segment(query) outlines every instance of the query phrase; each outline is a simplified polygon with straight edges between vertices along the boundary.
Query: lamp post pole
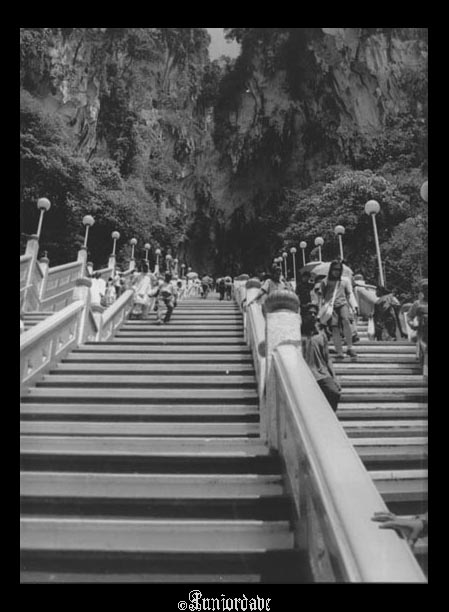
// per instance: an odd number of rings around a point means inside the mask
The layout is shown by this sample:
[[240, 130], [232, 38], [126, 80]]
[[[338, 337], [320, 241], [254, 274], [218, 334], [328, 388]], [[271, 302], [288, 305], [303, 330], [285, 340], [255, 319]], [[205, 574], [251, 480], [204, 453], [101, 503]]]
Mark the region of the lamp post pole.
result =
[[287, 256], [288, 256], [287, 252], [284, 251], [282, 254], [282, 257], [284, 262], [285, 276], [286, 281], [287, 279]]
[[384, 279], [380, 248], [377, 229], [376, 218], [375, 220], [376, 215], [380, 210], [380, 206], [378, 202], [374, 200], [369, 200], [365, 205], [365, 213], [372, 217], [373, 226], [375, 242], [378, 263], [379, 271], [379, 276], [380, 284], [383, 288], [385, 286]]
[[137, 243], [137, 239], [133, 238], [130, 240], [131, 248], [132, 246], [131, 255], [131, 259], [134, 260], [134, 253], [135, 247]]
[[37, 202], [37, 207], [40, 211], [40, 215], [36, 234], [39, 240], [42, 227], [44, 213], [50, 209], [51, 205], [50, 201], [46, 198], [39, 198]]
[[343, 250], [342, 236], [345, 232], [345, 228], [341, 225], [337, 225], [334, 230], [335, 233], [338, 237], [340, 253], [341, 260], [343, 260], [344, 259]]
[[89, 228], [94, 224], [94, 219], [91, 215], [86, 215], [85, 217], [84, 215], [82, 222], [85, 227], [85, 232], [84, 243], [83, 245], [85, 249], [87, 249], [87, 245]]
[[155, 273], [159, 274], [159, 256], [161, 255], [161, 251], [158, 247], [155, 252], [156, 256], [156, 262], [155, 269]]
[[148, 262], [148, 254], [151, 247], [150, 243], [145, 243], [144, 247], [145, 251], [145, 261]]
[[120, 235], [118, 231], [113, 231], [115, 232], [112, 232], [111, 236], [113, 240], [113, 247], [112, 256], [115, 257], [116, 245], [117, 240], [120, 238]]
[[323, 246], [324, 242], [323, 238], [321, 237], [317, 237], [314, 242], [315, 246], [318, 246], [319, 254], [319, 261], [322, 261], [321, 247]]
[[299, 245], [302, 251], [303, 265], [304, 266], [306, 265], [305, 252], [306, 246], [307, 248], [307, 244], [305, 241], [301, 241]]
[[294, 247], [291, 247], [290, 252], [292, 254], [293, 266], [293, 273], [295, 285], [296, 287], [296, 264], [295, 255], [297, 251], [298, 250]]

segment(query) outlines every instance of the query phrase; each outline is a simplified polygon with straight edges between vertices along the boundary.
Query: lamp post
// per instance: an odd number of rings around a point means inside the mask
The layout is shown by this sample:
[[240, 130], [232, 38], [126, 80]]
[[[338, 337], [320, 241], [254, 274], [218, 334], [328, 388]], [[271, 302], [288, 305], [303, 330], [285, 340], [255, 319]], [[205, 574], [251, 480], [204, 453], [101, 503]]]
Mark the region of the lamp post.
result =
[[379, 269], [379, 274], [380, 284], [383, 288], [384, 284], [384, 278], [381, 257], [378, 235], [377, 231], [376, 218], [375, 220], [376, 215], [380, 210], [380, 206], [378, 202], [374, 200], [369, 200], [365, 205], [365, 213], [372, 217], [374, 233], [376, 249], [377, 256]]
[[173, 261], [174, 268], [173, 271], [174, 275], [178, 275], [178, 260], [176, 257]]
[[82, 222], [86, 229], [85, 232], [84, 242], [83, 246], [87, 249], [87, 244], [89, 228], [94, 224], [94, 219], [91, 215], [86, 215], [85, 217], [84, 215]]
[[298, 250], [294, 247], [291, 247], [290, 250], [291, 255], [292, 253], [293, 267], [293, 271], [295, 286], [296, 284], [296, 266], [295, 255], [297, 251]]
[[285, 250], [282, 254], [282, 257], [284, 261], [285, 274], [285, 278], [287, 281], [287, 258], [288, 254]]
[[171, 272], [171, 262], [173, 259], [173, 257], [169, 254], [167, 254], [165, 258], [166, 260], [166, 272]]
[[307, 244], [305, 241], [301, 241], [299, 245], [302, 251], [303, 265], [304, 266], [306, 265], [305, 254], [305, 250], [307, 246]]
[[112, 256], [115, 257], [116, 243], [117, 241], [120, 237], [120, 233], [117, 231], [113, 231], [111, 235], [111, 236], [113, 240], [113, 247]]
[[335, 234], [338, 236], [340, 253], [340, 256], [343, 261], [344, 258], [343, 251], [342, 236], [345, 232], [345, 228], [341, 225], [337, 225], [334, 229]]
[[148, 261], [148, 253], [151, 247], [150, 243], [145, 243], [144, 247], [145, 251], [145, 261], [149, 262]]
[[316, 237], [314, 242], [315, 246], [318, 246], [319, 252], [319, 261], [322, 261], [321, 249], [322, 245], [323, 247], [324, 241], [322, 237]]
[[161, 251], [158, 247], [155, 252], [156, 256], [156, 261], [155, 272], [158, 273], [159, 273], [159, 256], [161, 255]]
[[181, 265], [181, 278], [185, 277], [184, 276], [184, 271], [185, 267], [186, 267], [184, 263], [182, 264]]
[[428, 181], [425, 181], [422, 185], [420, 191], [421, 198], [427, 203], [428, 201]]
[[135, 247], [137, 243], [137, 239], [133, 238], [130, 240], [131, 248], [132, 246], [131, 255], [131, 259], [134, 260], [134, 253]]
[[46, 198], [39, 198], [37, 202], [37, 207], [40, 211], [40, 215], [39, 219], [37, 232], [36, 234], [39, 241], [41, 231], [44, 213], [50, 209], [51, 205], [50, 201]]

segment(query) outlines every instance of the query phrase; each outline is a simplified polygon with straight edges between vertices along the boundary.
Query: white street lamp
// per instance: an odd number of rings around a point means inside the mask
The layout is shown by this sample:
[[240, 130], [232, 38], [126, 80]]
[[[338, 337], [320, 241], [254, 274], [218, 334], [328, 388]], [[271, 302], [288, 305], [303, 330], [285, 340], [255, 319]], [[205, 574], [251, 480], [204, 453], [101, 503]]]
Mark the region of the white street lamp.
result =
[[298, 250], [294, 247], [291, 247], [290, 250], [291, 255], [292, 254], [293, 266], [293, 270], [295, 285], [296, 283], [296, 264], [295, 255], [297, 251]]
[[335, 234], [338, 236], [340, 252], [340, 256], [343, 261], [344, 258], [343, 251], [342, 236], [345, 232], [345, 228], [341, 225], [337, 225], [334, 229]]
[[37, 202], [37, 207], [40, 211], [40, 215], [38, 224], [37, 235], [38, 239], [39, 239], [41, 231], [44, 213], [50, 209], [51, 205], [50, 201], [46, 198], [39, 198]]
[[[282, 257], [284, 261], [285, 274], [285, 278], [287, 281], [287, 256], [288, 256], [287, 252], [284, 251], [282, 254]], [[281, 260], [282, 262], [282, 259]]]
[[83, 245], [87, 250], [87, 244], [89, 228], [94, 224], [94, 219], [91, 215], [87, 215], [83, 217], [82, 222], [86, 229], [85, 232], [84, 245]]
[[314, 242], [315, 246], [318, 246], [319, 252], [319, 261], [322, 261], [321, 249], [322, 245], [323, 247], [324, 241], [322, 237], [316, 237]]
[[378, 202], [374, 200], [369, 200], [365, 205], [365, 213], [372, 217], [374, 233], [376, 250], [378, 262], [379, 270], [379, 274], [380, 284], [383, 288], [384, 284], [384, 280], [380, 249], [376, 221], [376, 214], [378, 214], [380, 210], [380, 206]]
[[116, 244], [117, 241], [120, 237], [120, 233], [117, 231], [113, 231], [111, 235], [111, 236], [113, 240], [113, 247], [112, 256], [116, 257], [115, 256]]
[[155, 252], [156, 256], [156, 267], [155, 271], [159, 272], [159, 256], [161, 255], [161, 251], [158, 247]]
[[145, 251], [145, 261], [148, 261], [148, 253], [151, 248], [151, 247], [150, 243], [145, 243], [144, 247]]
[[422, 185], [420, 191], [421, 198], [427, 203], [428, 201], [428, 181], [425, 181]]
[[130, 240], [131, 248], [132, 246], [131, 254], [131, 258], [133, 261], [134, 257], [134, 250], [137, 243], [137, 239], [133, 238]]
[[307, 246], [307, 244], [305, 241], [301, 241], [299, 245], [302, 251], [303, 262], [303, 266], [307, 265], [306, 264], [305, 255], [305, 250]]

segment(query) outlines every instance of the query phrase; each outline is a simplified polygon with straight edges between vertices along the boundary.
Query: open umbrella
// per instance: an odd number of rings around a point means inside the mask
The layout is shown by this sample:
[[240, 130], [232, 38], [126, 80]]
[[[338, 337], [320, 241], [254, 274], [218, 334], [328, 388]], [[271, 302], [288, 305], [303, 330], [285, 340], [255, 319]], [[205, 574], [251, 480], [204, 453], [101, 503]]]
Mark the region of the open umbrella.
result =
[[[330, 268], [331, 262], [318, 262], [319, 265], [317, 265], [311, 270], [311, 274], [316, 277], [321, 276], [327, 276]], [[342, 276], [352, 277], [353, 271], [345, 264], [343, 264], [343, 269]]]
[[186, 278], [191, 280], [199, 278], [198, 277], [198, 273], [194, 272], [189, 272], [186, 274]]
[[300, 275], [305, 272], [307, 271], [312, 273], [315, 267], [324, 263], [320, 261], [312, 261], [310, 262], [309, 262], [299, 270], [298, 275]]

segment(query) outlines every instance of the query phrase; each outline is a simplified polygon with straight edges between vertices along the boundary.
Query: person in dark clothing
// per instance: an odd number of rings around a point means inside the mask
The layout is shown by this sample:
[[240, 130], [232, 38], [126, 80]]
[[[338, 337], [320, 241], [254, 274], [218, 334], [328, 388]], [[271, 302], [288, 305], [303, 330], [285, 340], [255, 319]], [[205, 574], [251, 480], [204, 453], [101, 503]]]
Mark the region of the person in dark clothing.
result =
[[225, 279], [220, 277], [217, 281], [217, 290], [219, 294], [219, 300], [223, 302], [225, 294], [226, 288]]
[[397, 336], [398, 322], [397, 310], [400, 306], [399, 301], [394, 297], [393, 293], [386, 288], [380, 286], [376, 288], [376, 293], [379, 299], [377, 301], [374, 306], [374, 313], [375, 337], [377, 341], [386, 340], [396, 340]]
[[317, 304], [310, 303], [305, 305], [301, 309], [302, 320], [301, 331], [302, 338], [301, 340], [303, 356], [319, 386], [329, 403], [333, 411], [336, 412], [341, 394], [341, 388], [336, 378], [332, 363], [329, 354], [327, 338], [323, 331], [318, 331], [317, 326], [317, 322], [318, 308]]
[[310, 271], [306, 270], [299, 276], [299, 281], [296, 286], [296, 293], [299, 299], [301, 305], [305, 305], [311, 302], [314, 296], [313, 296], [312, 292], [316, 284], [312, 280]]

